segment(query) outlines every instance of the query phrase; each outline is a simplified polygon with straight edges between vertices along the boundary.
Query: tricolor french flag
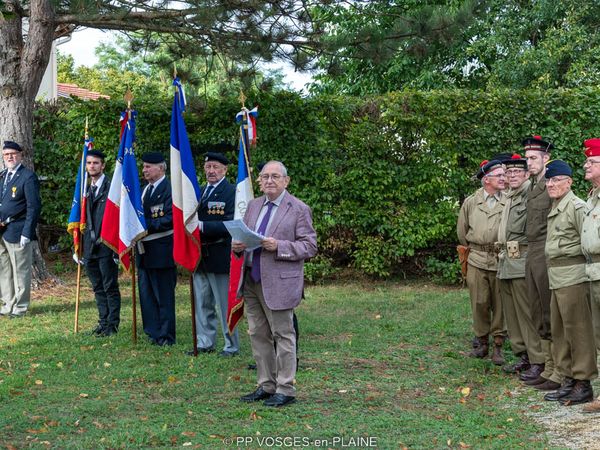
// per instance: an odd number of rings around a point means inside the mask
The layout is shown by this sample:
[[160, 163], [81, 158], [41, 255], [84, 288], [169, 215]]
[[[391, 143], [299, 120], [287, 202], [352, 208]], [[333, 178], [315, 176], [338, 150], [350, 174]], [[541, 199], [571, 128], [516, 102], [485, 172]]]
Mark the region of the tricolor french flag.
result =
[[[243, 219], [245, 214], [248, 203], [253, 199], [253, 190], [250, 177], [249, 164], [249, 147], [256, 144], [256, 118], [258, 114], [257, 106], [251, 110], [244, 109], [236, 115], [236, 120], [240, 125], [240, 132], [238, 162], [238, 172], [236, 189], [234, 219]], [[227, 322], [230, 333], [232, 333], [243, 314], [243, 297], [238, 295], [241, 291], [241, 286], [244, 261], [244, 254], [238, 258], [232, 251], [230, 262], [230, 277], [228, 293], [228, 307]]]
[[130, 270], [130, 250], [137, 241], [147, 234], [147, 230], [141, 198], [141, 191], [134, 149], [137, 113], [132, 110], [128, 110], [121, 114], [121, 139], [115, 168], [105, 208], [102, 225], [101, 236], [102, 241], [117, 253], [125, 269]]
[[171, 124], [170, 150], [173, 215], [174, 240], [173, 255], [175, 262], [192, 272], [195, 270], [200, 260], [200, 232], [197, 212], [200, 196], [200, 188], [197, 180], [194, 162], [183, 116], [185, 109], [185, 94], [179, 78], [175, 78], [172, 84], [176, 87], [172, 111]]

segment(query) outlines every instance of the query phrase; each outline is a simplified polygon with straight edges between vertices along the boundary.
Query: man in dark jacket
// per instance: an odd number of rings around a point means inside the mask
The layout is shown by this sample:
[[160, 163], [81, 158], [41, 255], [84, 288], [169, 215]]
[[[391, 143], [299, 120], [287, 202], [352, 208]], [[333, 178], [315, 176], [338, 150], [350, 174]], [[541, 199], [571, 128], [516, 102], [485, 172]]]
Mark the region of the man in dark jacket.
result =
[[153, 152], [142, 155], [144, 179], [148, 182], [141, 194], [148, 234], [138, 245], [138, 255], [137, 259], [140, 302], [144, 330], [154, 345], [174, 345], [176, 341], [175, 306], [175, 290], [177, 278], [177, 272], [173, 256], [173, 232], [171, 184], [165, 177], [167, 165], [162, 153]]
[[98, 324], [92, 333], [99, 337], [109, 336], [119, 331], [121, 299], [118, 282], [118, 264], [115, 260], [117, 255], [108, 247], [100, 242], [103, 216], [110, 185], [110, 179], [104, 174], [105, 164], [105, 156], [101, 151], [91, 150], [87, 152], [86, 163], [86, 168], [90, 181], [86, 202], [86, 226], [83, 238], [83, 256], [87, 274], [93, 288], [99, 315]]
[[35, 231], [41, 207], [38, 178], [34, 172], [22, 165], [22, 149], [19, 144], [11, 141], [4, 141], [2, 153], [5, 169], [0, 175], [0, 291], [1, 298], [0, 307], [0, 315], [15, 318], [24, 316], [27, 311], [30, 301], [32, 258], [32, 246], [31, 241], [36, 239]]
[[237, 328], [231, 336], [228, 330], [227, 320], [229, 273], [230, 268], [231, 238], [223, 222], [234, 218], [235, 187], [226, 180], [228, 160], [223, 154], [210, 152], [205, 156], [204, 167], [207, 183], [203, 188], [198, 213], [201, 229], [202, 258], [197, 270], [194, 274], [194, 285], [196, 308], [196, 325], [199, 352], [212, 352], [215, 348], [217, 321], [216, 306], [224, 339], [224, 346], [220, 356], [233, 356], [239, 354], [239, 340]]

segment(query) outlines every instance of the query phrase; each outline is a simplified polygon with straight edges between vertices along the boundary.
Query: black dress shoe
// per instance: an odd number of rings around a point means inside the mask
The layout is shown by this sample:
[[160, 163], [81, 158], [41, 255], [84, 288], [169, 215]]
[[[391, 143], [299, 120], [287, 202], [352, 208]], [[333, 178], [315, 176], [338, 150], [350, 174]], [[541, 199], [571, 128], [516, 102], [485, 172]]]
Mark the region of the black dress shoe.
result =
[[245, 395], [240, 398], [241, 401], [246, 402], [254, 402], [263, 400], [268, 399], [274, 395], [265, 391], [264, 391], [262, 387], [258, 387], [255, 391], [249, 394]]
[[248, 363], [247, 369], [250, 370], [257, 370], [257, 366], [256, 363], [250, 363], [249, 365]]
[[238, 352], [233, 352], [222, 350], [219, 354], [219, 356], [224, 357], [234, 357], [238, 355], [240, 353]]
[[545, 364], [532, 364], [529, 369], [523, 372], [522, 371], [518, 378], [522, 381], [526, 381], [533, 380], [537, 379], [543, 372], [545, 368]]
[[296, 401], [295, 397], [291, 396], [287, 396], [280, 393], [276, 393], [263, 402], [265, 406], [274, 407], [281, 407], [295, 402]]
[[594, 399], [593, 390], [589, 380], [577, 380], [577, 381], [571, 392], [566, 396], [561, 398], [559, 401], [563, 406], [569, 406], [584, 403], [590, 402]]
[[520, 359], [516, 363], [509, 365], [503, 365], [502, 370], [506, 373], [517, 373], [525, 371], [529, 369], [530, 364], [527, 353], [525, 352], [520, 355]]
[[216, 350], [215, 349], [214, 347], [205, 348], [199, 347], [198, 350], [199, 353], [212, 353]]
[[105, 328], [101, 325], [97, 325], [90, 333], [90, 334], [95, 336], [99, 336], [103, 333], [104, 329]]
[[26, 313], [14, 314], [11, 313], [9, 316], [10, 319], [20, 319], [25, 317]]
[[561, 388], [561, 385], [551, 380], [547, 380], [543, 382], [543, 383], [535, 385], [533, 387], [538, 390], [545, 391], [554, 391]]
[[572, 378], [565, 378], [561, 386], [557, 391], [549, 393], [544, 396], [544, 400], [549, 401], [557, 401], [566, 396], [570, 394], [576, 384], [576, 380]]

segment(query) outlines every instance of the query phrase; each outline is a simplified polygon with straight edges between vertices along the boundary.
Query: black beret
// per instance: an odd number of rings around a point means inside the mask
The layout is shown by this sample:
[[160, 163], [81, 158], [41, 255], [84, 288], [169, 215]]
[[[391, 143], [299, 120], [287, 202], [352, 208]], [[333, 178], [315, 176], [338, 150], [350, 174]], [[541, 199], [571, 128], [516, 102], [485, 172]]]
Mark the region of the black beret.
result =
[[4, 141], [3, 148], [4, 149], [12, 149], [21, 152], [22, 150], [21, 146], [15, 142], [11, 141]]
[[266, 162], [262, 161], [257, 164], [257, 168], [258, 172], [261, 172], [264, 167], [266, 164]]
[[526, 159], [522, 157], [518, 154], [513, 154], [511, 157], [507, 158], [502, 161], [506, 168], [518, 168], [527, 170], [528, 166], [527, 165], [527, 159]]
[[165, 159], [162, 153], [158, 152], [148, 152], [144, 154], [143, 153], [142, 157], [142, 161], [147, 163], [154, 164], [165, 162]]
[[92, 156], [98, 158], [100, 158], [103, 162], [105, 159], [105, 154], [102, 152], [98, 150], [90, 150], [87, 152], [87, 156]]
[[221, 163], [222, 164], [227, 165], [229, 164], [229, 160], [223, 154], [214, 152], [207, 152], [204, 160], [205, 162], [212, 161], [216, 161]]
[[570, 166], [565, 161], [559, 160], [554, 160], [549, 162], [546, 166], [545, 178], [548, 179], [556, 176], [565, 175], [571, 177], [572, 175], [572, 170]]
[[481, 179], [490, 172], [494, 169], [499, 166], [501, 166], [504, 164], [499, 160], [493, 160], [489, 161], [485, 160], [480, 164], [480, 167], [476, 175], [477, 179]]
[[541, 136], [533, 136], [526, 138], [522, 141], [523, 148], [524, 146], [525, 151], [530, 150], [535, 150], [540, 151], [547, 152], [555, 148], [553, 144], [542, 139]]

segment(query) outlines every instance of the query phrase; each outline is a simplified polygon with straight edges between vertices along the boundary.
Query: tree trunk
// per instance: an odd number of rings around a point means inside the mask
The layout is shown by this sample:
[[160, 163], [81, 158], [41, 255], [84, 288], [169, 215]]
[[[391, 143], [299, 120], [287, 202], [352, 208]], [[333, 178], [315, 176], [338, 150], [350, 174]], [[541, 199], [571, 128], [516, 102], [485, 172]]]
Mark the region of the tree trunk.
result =
[[[33, 110], [34, 100], [49, 60], [54, 34], [54, 15], [49, 0], [31, 0], [30, 11], [26, 38], [23, 29], [23, 20], [16, 0], [6, 0], [6, 9], [15, 13], [7, 19], [0, 18], [0, 90], [0, 139], [14, 141], [20, 144], [24, 150], [23, 159], [24, 165], [33, 169]], [[34, 242], [33, 257], [33, 286], [37, 287], [42, 283], [52, 277], [41, 255], [38, 244]]]

